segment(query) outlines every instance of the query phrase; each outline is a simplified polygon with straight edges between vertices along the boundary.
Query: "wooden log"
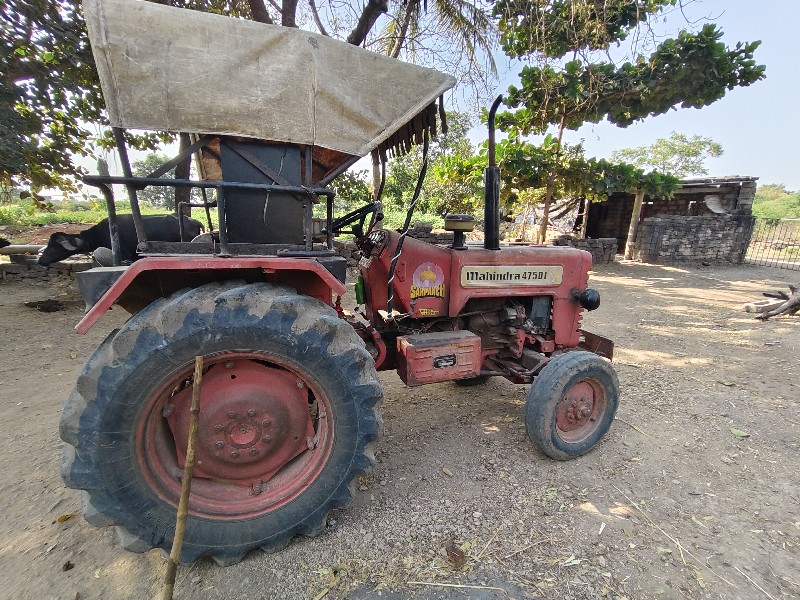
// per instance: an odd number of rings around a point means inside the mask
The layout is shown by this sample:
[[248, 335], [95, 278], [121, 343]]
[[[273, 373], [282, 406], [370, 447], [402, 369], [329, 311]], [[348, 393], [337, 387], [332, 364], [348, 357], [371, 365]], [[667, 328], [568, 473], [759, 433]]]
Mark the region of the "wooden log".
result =
[[784, 300], [778, 299], [771, 299], [767, 300], [762, 300], [754, 302], [748, 302], [743, 305], [743, 311], [750, 313], [763, 313], [774, 309], [783, 304]]
[[790, 314], [792, 315], [800, 311], [800, 283], [788, 286], [792, 294], [788, 299], [784, 301], [778, 306], [772, 310], [756, 316], [755, 318], [761, 320], [765, 321], [774, 316], [782, 314]]

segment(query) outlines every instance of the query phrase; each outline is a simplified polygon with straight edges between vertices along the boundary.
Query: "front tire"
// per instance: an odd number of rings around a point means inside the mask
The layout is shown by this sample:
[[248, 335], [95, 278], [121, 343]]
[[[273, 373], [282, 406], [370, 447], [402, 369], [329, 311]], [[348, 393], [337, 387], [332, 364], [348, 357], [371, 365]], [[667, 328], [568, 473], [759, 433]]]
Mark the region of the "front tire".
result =
[[590, 352], [574, 351], [556, 356], [543, 369], [533, 382], [528, 393], [525, 410], [527, 433], [532, 442], [546, 455], [557, 460], [567, 460], [586, 454], [598, 444], [612, 424], [619, 403], [619, 383], [613, 368], [609, 362]]
[[353, 329], [322, 302], [279, 286], [226, 281], [183, 291], [150, 305], [109, 336], [88, 360], [63, 411], [60, 430], [65, 446], [61, 475], [68, 486], [82, 490], [83, 515], [96, 526], [116, 525], [126, 548], [135, 551], [171, 547], [182, 472], [195, 354], [205, 357], [197, 447], [197, 460], [181, 561], [188, 564], [207, 554], [221, 564], [233, 564], [254, 548], [281, 549], [294, 535], [313, 535], [324, 527], [327, 512], [350, 501], [349, 482], [370, 466], [368, 445], [377, 437], [381, 424], [376, 411], [382, 396], [373, 361]]

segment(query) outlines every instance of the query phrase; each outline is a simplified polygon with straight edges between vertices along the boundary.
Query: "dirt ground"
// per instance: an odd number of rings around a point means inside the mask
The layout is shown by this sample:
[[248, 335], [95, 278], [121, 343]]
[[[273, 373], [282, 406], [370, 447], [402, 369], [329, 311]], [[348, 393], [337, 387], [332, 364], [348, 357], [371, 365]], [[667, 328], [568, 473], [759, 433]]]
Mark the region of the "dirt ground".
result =
[[[759, 299], [762, 289], [785, 289], [799, 274], [762, 267], [671, 267], [617, 264], [598, 268], [591, 281], [602, 293], [602, 307], [585, 318], [585, 327], [614, 339], [622, 394], [618, 418], [604, 442], [591, 455], [561, 464], [539, 455], [527, 439], [522, 417], [526, 388], [497, 379], [474, 389], [445, 384], [409, 389], [392, 373], [383, 373], [385, 436], [379, 444], [375, 470], [362, 480], [350, 508], [330, 514], [327, 529], [316, 539], [298, 539], [278, 555], [253, 552], [237, 565], [223, 569], [206, 560], [179, 570], [176, 599], [293, 598], [537, 598], [568, 599], [601, 598], [798, 598], [800, 590], [800, 316], [777, 318], [763, 324], [740, 310], [743, 302]], [[78, 516], [78, 493], [64, 488], [59, 473], [58, 419], [65, 399], [89, 353], [126, 315], [117, 308], [83, 337], [71, 331], [84, 310], [71, 279], [0, 281], [0, 421], [5, 424], [1, 455], [0, 598], [116, 599], [152, 597], [159, 588], [165, 562], [159, 550], [137, 555], [120, 549], [111, 528], [93, 529]], [[466, 565], [456, 573], [442, 549], [451, 539], [466, 552]], [[21, 303], [51, 298], [67, 302], [64, 312], [41, 313]]]

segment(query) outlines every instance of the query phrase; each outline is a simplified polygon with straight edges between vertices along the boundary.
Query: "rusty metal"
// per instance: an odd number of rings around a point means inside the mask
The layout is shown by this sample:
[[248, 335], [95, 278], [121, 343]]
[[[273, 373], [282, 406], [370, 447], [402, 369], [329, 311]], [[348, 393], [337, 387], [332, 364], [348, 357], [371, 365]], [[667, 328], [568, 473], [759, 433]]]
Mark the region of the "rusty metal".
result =
[[481, 347], [481, 338], [470, 331], [452, 331], [402, 336], [397, 338], [397, 372], [403, 382], [412, 387], [429, 383], [473, 378], [480, 375], [482, 362]]
[[[305, 283], [306, 294], [331, 304], [331, 293], [344, 295], [346, 287], [318, 261], [289, 257], [236, 257], [230, 258], [202, 256], [184, 256], [182, 257], [153, 257], [137, 261], [125, 270], [122, 274], [90, 309], [75, 328], [77, 333], [85, 334], [94, 323], [118, 301], [123, 293], [141, 275], [149, 271], [162, 272], [173, 272], [210, 271], [219, 270], [223, 271], [251, 269], [259, 270], [265, 273], [287, 275], [280, 280], [296, 285]], [[298, 283], [289, 281], [293, 277], [297, 277]]]
[[[308, 409], [308, 390], [297, 386], [297, 376], [287, 371], [267, 366], [249, 359], [235, 359], [233, 368], [212, 367], [204, 376], [200, 402], [205, 424], [222, 422], [224, 427], [221, 433], [213, 426], [201, 424], [198, 434], [196, 477], [232, 481], [249, 487], [256, 477], [266, 482], [279, 470], [307, 448], [305, 440], [314, 436], [314, 429]], [[167, 419], [176, 444], [179, 466], [185, 457], [184, 431], [188, 423], [188, 404], [192, 390], [188, 388], [174, 395], [171, 401], [177, 408]], [[276, 438], [276, 443], [266, 447], [263, 439], [266, 433], [262, 423], [254, 417], [257, 413], [271, 415], [270, 434]], [[228, 452], [220, 451], [220, 441], [223, 448], [229, 448]]]
[[568, 443], [578, 443], [589, 437], [597, 428], [606, 410], [608, 401], [603, 386], [587, 379], [577, 383], [568, 389], [556, 408], [556, 431], [558, 436]]
[[607, 359], [613, 360], [614, 342], [608, 338], [580, 329], [581, 340], [578, 347], [587, 350]]

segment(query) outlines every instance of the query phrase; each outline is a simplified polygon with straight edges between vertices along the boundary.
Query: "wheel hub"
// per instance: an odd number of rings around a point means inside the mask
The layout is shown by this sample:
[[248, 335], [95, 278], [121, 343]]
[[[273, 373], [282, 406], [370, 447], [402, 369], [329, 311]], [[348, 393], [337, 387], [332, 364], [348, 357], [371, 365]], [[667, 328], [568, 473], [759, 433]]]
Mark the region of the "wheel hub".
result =
[[572, 441], [578, 441], [590, 433], [595, 427], [601, 403], [597, 401], [594, 389], [591, 384], [586, 381], [582, 381], [569, 388], [558, 406], [556, 417], [556, 425], [562, 438]]
[[[200, 412], [197, 435], [195, 477], [223, 480], [250, 487], [267, 481], [285, 465], [313, 445], [314, 429], [309, 410], [309, 390], [300, 378], [286, 370], [270, 367], [251, 360], [239, 359], [213, 365], [204, 375], [201, 383]], [[164, 413], [174, 438], [179, 467], [183, 467], [186, 456], [192, 390], [190, 386], [176, 394], [169, 400]]]

